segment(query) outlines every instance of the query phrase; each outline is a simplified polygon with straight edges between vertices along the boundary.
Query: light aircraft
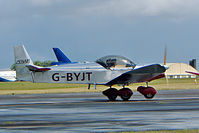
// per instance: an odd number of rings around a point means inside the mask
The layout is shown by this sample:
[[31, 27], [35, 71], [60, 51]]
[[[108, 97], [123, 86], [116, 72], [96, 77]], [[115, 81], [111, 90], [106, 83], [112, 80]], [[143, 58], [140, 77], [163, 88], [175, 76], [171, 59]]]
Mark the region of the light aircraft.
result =
[[0, 82], [12, 82], [16, 81], [16, 72], [15, 71], [7, 70], [0, 70]]
[[[164, 73], [166, 69], [165, 67], [159, 64], [155, 64], [139, 67], [134, 63], [130, 60], [122, 56], [113, 56], [115, 55], [105, 56], [95, 61], [96, 62], [72, 63], [55, 66], [49, 67], [41, 67], [34, 65], [28, 53], [23, 45], [19, 45], [14, 47], [15, 62], [16, 66], [16, 71], [17, 79], [19, 80], [35, 82], [50, 83], [62, 83], [85, 84], [89, 84], [88, 89], [90, 89], [90, 85], [94, 85], [96, 89], [96, 85], [104, 85], [110, 87], [102, 93], [109, 98], [108, 99], [112, 101], [116, 100], [117, 96], [120, 96], [122, 100], [129, 100], [133, 93], [131, 89], [124, 87], [133, 83], [146, 82], [147, 86], [141, 86], [136, 89], [147, 98], [152, 99], [156, 93], [156, 90], [152, 87], [148, 86], [148, 82], [157, 79], [164, 77]], [[119, 90], [111, 86], [116, 85], [116, 84], [124, 86]]]

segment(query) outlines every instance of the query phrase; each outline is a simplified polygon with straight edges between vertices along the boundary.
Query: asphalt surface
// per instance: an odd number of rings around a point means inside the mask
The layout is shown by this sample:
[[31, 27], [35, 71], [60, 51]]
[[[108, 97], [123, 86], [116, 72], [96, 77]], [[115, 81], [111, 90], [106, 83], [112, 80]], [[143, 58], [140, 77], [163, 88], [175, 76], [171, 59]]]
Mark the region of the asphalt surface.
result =
[[124, 102], [118, 97], [118, 101], [113, 102], [109, 102], [106, 97], [99, 93], [84, 93], [62, 94], [17, 95], [12, 95], [8, 96], [4, 95], [0, 95], [0, 132], [43, 132], [91, 132], [108, 132], [131, 131], [156, 130], [161, 130], [165, 129], [169, 130], [178, 129], [198, 129], [199, 125], [199, 90], [165, 90], [163, 91], [159, 91], [153, 100], [146, 100], [142, 95], [135, 91], [134, 94], [130, 101]]

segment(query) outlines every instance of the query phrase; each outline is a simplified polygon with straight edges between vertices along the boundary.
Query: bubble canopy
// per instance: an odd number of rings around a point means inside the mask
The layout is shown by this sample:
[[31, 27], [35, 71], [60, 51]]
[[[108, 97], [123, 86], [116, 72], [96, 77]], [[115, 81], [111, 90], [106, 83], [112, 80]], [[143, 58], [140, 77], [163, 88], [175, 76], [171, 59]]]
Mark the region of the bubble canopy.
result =
[[116, 68], [131, 68], [129, 67], [133, 68], [137, 65], [130, 60], [122, 56], [114, 55], [108, 55], [110, 56], [105, 56], [100, 58], [96, 60], [96, 64], [97, 63], [101, 65], [107, 69]]

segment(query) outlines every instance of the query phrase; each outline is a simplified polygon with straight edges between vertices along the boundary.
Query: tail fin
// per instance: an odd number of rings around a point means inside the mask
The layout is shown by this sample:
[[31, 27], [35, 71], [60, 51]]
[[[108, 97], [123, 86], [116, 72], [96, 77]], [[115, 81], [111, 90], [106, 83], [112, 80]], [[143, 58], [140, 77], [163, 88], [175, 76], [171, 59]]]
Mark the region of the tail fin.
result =
[[71, 63], [70, 59], [58, 48], [53, 48], [53, 49], [58, 61], [64, 63]]
[[25, 66], [28, 65], [33, 65], [33, 63], [24, 46], [25, 45], [20, 45], [18, 46], [14, 46], [14, 54], [15, 58], [16, 70], [16, 74], [17, 80], [30, 81], [34, 81], [32, 80], [31, 71]]

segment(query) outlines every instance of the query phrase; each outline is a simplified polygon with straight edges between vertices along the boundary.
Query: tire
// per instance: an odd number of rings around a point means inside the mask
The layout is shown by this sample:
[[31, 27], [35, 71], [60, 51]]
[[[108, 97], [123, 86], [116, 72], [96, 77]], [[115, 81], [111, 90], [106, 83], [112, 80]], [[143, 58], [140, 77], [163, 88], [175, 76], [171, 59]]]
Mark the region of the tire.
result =
[[110, 102], [111, 101], [115, 101], [117, 97], [117, 95], [110, 95], [112, 96], [107, 96]]
[[154, 95], [150, 93], [145, 95], [144, 94], [145, 98], [150, 99], [151, 99], [155, 96]]
[[110, 101], [115, 101], [118, 95], [118, 90], [115, 88], [110, 88], [102, 92], [105, 96], [107, 96]]
[[156, 95], [157, 91], [152, 87], [148, 86], [149, 87], [139, 86], [137, 89], [137, 91], [141, 93], [143, 95], [144, 95], [145, 98], [150, 99], [151, 99]]
[[118, 91], [118, 95], [120, 96], [123, 101], [128, 101], [131, 97], [133, 94], [132, 90], [128, 88], [123, 88]]
[[123, 101], [128, 101], [131, 97], [131, 95], [126, 95], [128, 96], [120, 96]]

